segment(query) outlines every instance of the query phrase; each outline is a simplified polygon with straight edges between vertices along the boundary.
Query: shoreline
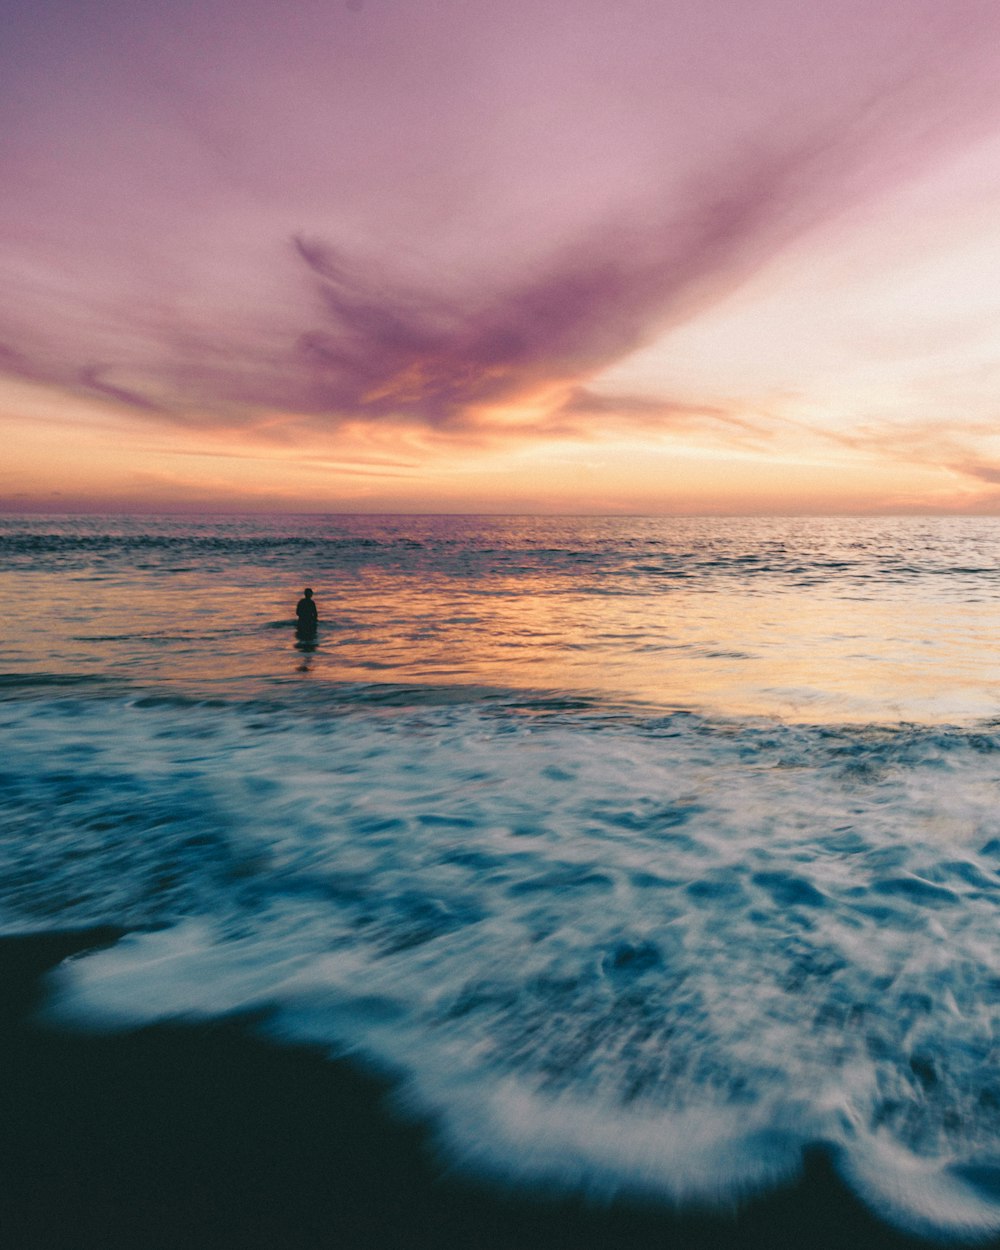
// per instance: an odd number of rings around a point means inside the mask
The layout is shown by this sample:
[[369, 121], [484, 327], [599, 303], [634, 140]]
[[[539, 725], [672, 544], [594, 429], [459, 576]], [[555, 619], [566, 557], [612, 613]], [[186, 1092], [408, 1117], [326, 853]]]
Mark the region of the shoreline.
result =
[[429, 1130], [393, 1113], [388, 1082], [345, 1059], [330, 1059], [318, 1049], [278, 1045], [251, 1032], [247, 1020], [161, 1025], [108, 1035], [59, 1031], [33, 1022], [31, 1013], [44, 996], [43, 975], [68, 955], [116, 940], [117, 930], [99, 929], [0, 938], [0, 1061], [6, 1079], [0, 1089], [0, 1239], [10, 1250], [165, 1250], [183, 1245], [194, 1250], [257, 1250], [538, 1250], [647, 1250], [917, 1250], [931, 1243], [900, 1234], [877, 1219], [844, 1187], [825, 1152], [808, 1154], [801, 1176], [789, 1186], [754, 1196], [732, 1211], [684, 1210], [622, 1197], [601, 1205], [585, 1197], [494, 1185], [450, 1171], [435, 1155]]

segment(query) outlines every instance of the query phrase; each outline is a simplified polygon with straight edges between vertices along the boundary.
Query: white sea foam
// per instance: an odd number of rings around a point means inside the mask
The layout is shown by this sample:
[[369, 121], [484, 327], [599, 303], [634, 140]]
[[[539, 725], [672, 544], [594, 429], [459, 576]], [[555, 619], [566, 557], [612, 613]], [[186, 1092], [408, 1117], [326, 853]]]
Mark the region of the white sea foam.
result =
[[994, 970], [1000, 898], [999, 736], [989, 729], [840, 728], [577, 713], [536, 717], [489, 704], [318, 716], [316, 710], [71, 700], [0, 706], [0, 728], [8, 739], [0, 861], [0, 904], [7, 928], [113, 922], [135, 930], [112, 948], [69, 961], [55, 980], [52, 1017], [84, 1027], [119, 1028], [157, 1020], [264, 1011], [273, 1035], [355, 1052], [396, 1072], [402, 1096], [436, 1125], [443, 1148], [471, 1168], [609, 1192], [619, 1187], [652, 1190], [679, 1200], [723, 1202], [794, 1172], [804, 1143], [828, 1142], [858, 1193], [892, 1220], [922, 1232], [971, 1238], [1000, 1229], [996, 1163], [1000, 1138], [1000, 980]]

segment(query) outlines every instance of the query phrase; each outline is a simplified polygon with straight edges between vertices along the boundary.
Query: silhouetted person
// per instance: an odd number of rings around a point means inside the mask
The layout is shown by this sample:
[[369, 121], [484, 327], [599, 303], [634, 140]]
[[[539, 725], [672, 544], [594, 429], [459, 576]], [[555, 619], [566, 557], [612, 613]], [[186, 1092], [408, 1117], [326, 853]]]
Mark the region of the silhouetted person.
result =
[[296, 635], [301, 639], [311, 639], [315, 638], [318, 622], [318, 613], [313, 597], [313, 592], [311, 588], [306, 588], [296, 607], [297, 625]]

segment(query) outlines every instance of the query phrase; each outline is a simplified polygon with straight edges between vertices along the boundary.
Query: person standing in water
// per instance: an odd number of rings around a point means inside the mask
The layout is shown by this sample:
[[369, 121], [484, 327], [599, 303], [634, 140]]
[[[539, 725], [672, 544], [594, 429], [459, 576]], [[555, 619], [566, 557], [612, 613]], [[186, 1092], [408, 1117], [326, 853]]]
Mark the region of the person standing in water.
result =
[[302, 639], [315, 637], [318, 623], [318, 614], [316, 605], [313, 599], [313, 590], [307, 587], [304, 592], [296, 607], [297, 625], [297, 634]]

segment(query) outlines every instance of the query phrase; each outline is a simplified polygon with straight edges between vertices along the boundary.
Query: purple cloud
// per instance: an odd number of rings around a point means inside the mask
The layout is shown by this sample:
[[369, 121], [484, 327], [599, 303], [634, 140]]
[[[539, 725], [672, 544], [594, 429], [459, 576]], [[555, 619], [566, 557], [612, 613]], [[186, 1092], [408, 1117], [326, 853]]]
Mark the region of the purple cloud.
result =
[[[885, 0], [875, 7], [848, 0], [814, 8], [781, 0], [707, 0], [700, 6], [627, 0], [622, 6], [447, 3], [416, 13], [373, 0], [362, 8], [331, 7], [292, 21], [260, 1], [191, 9], [140, 3], [106, 6], [86, 20], [68, 6], [56, 25], [23, 8], [11, 30], [0, 102], [19, 123], [0, 132], [12, 192], [1, 211], [0, 372], [194, 427], [254, 427], [286, 440], [354, 419], [419, 424], [454, 436], [475, 434], [484, 409], [551, 392], [550, 430], [603, 422], [612, 415], [587, 386], [600, 372], [735, 288], [789, 243], [975, 135], [994, 122], [998, 14], [986, 1]], [[616, 407], [645, 422], [714, 421], [741, 428], [735, 415], [641, 396]]]

